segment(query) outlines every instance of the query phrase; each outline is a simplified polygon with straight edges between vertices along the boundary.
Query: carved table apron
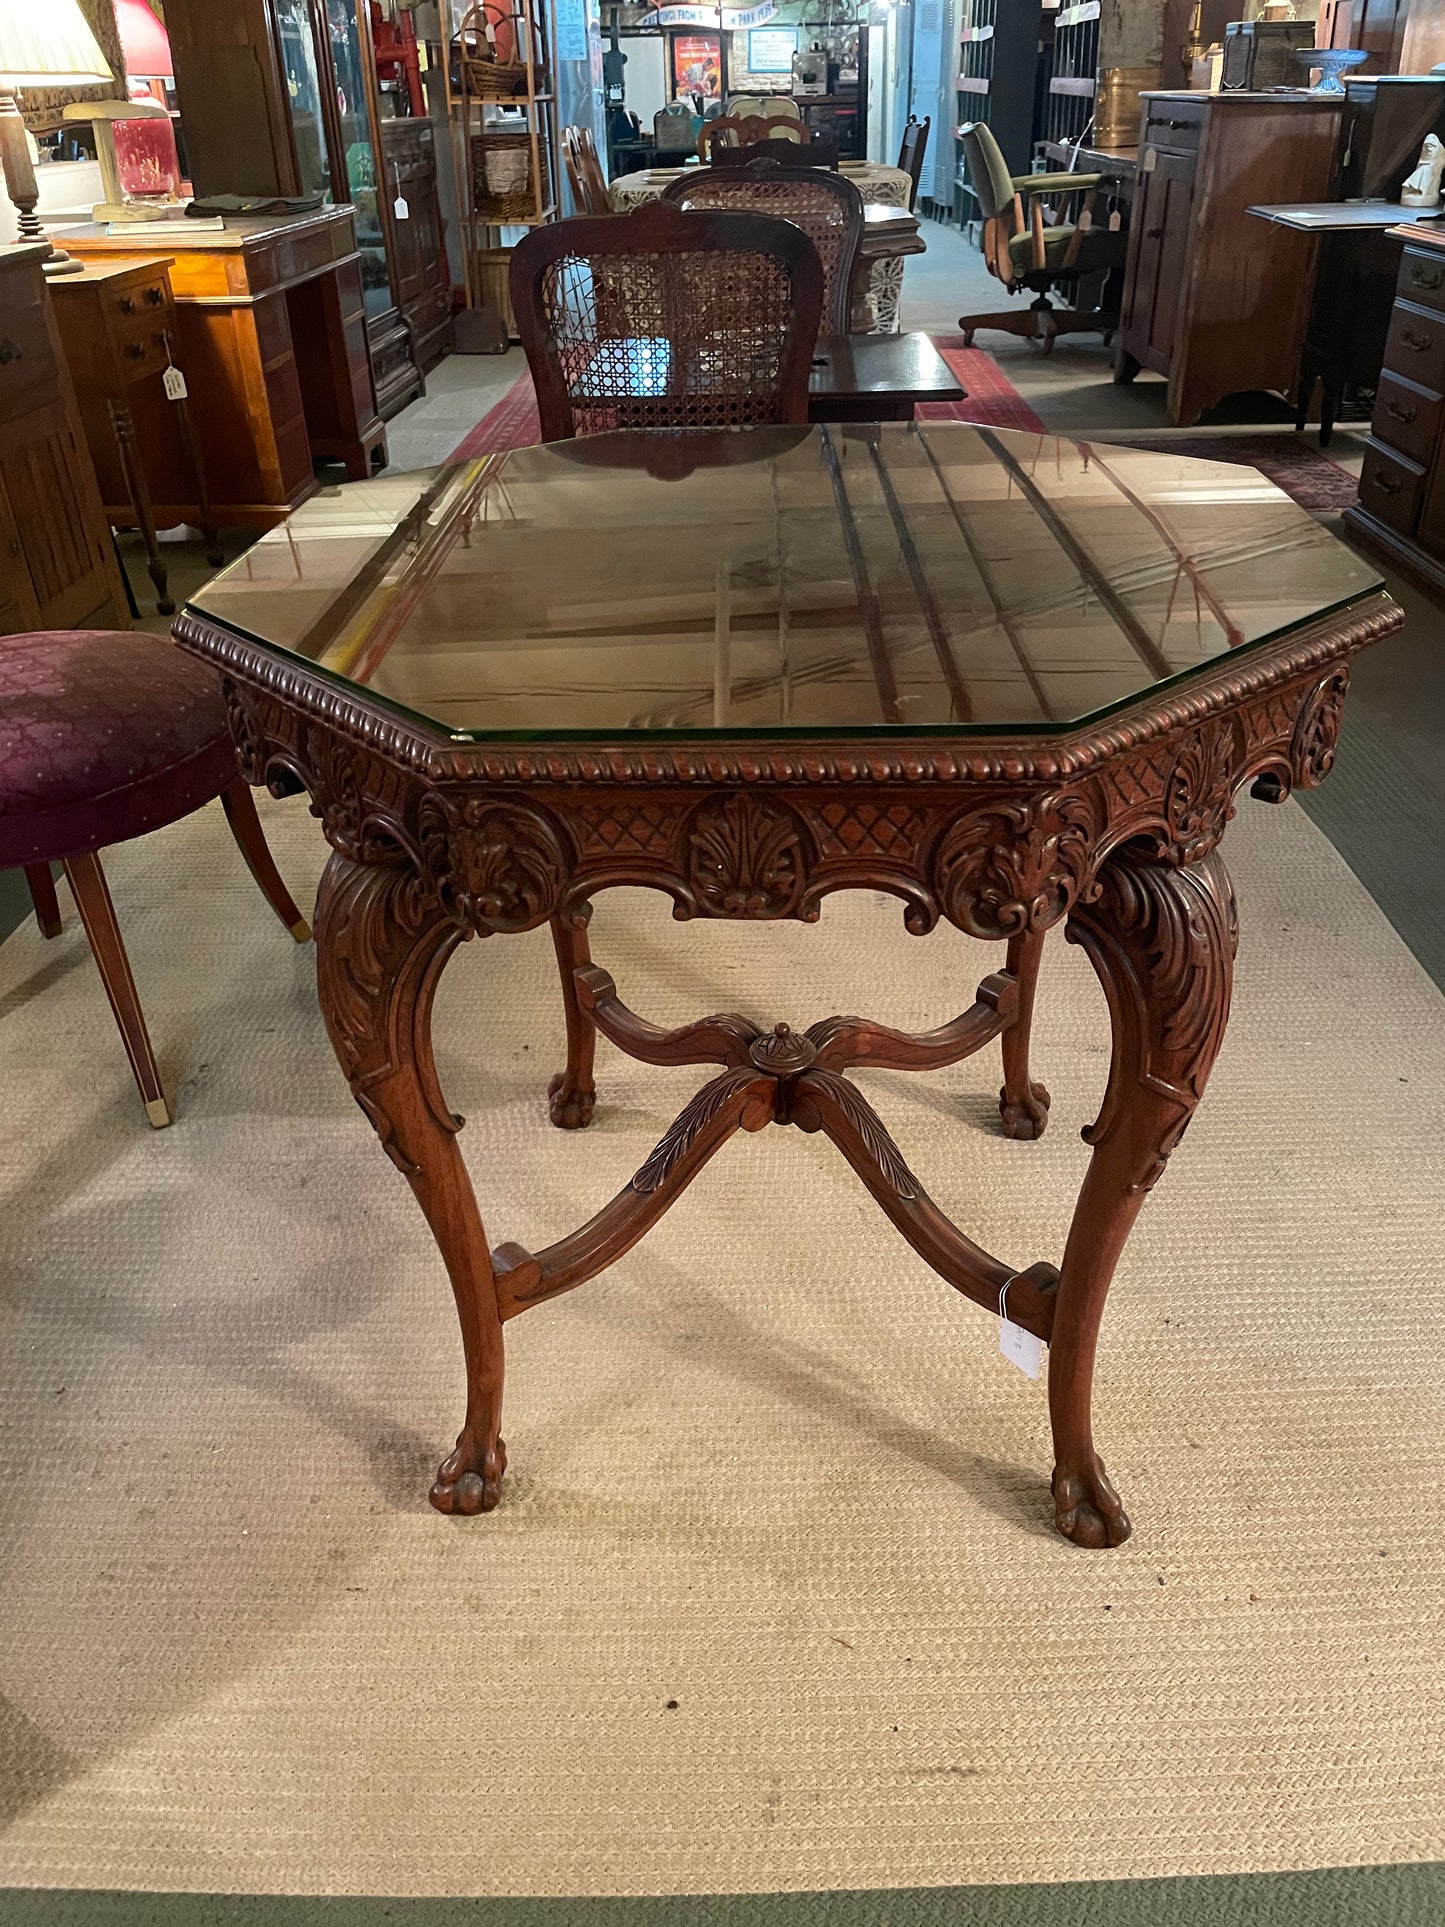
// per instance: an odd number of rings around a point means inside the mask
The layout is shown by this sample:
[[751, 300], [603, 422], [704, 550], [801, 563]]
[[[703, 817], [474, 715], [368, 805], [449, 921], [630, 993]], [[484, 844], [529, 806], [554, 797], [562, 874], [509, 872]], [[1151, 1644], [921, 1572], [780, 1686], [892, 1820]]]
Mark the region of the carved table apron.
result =
[[[315, 918], [320, 1002], [332, 1044], [355, 1097], [420, 1201], [451, 1276], [468, 1374], [465, 1424], [429, 1495], [438, 1510], [477, 1513], [497, 1504], [506, 1458], [500, 1434], [504, 1322], [599, 1273], [643, 1236], [733, 1133], [781, 1123], [828, 1135], [911, 1246], [958, 1291], [1048, 1342], [1056, 1523], [1081, 1546], [1118, 1545], [1131, 1527], [1092, 1442], [1090, 1402], [1096, 1341], [1109, 1282], [1130, 1228], [1201, 1097], [1226, 1027], [1236, 935], [1234, 898], [1218, 846], [1242, 784], [1268, 802], [1323, 779], [1333, 761], [1352, 653], [1400, 626], [1398, 607], [1381, 593], [1135, 701], [1106, 720], [1057, 735], [775, 743], [709, 741], [582, 747], [457, 742], [190, 612], [175, 625], [179, 642], [219, 667], [245, 776], [279, 794], [308, 790], [332, 849]], [[489, 1245], [431, 1055], [431, 1004], [446, 961], [462, 941], [550, 924], [561, 971], [569, 1054], [550, 1091], [552, 1122], [573, 1129], [591, 1121], [595, 1032], [646, 1063], [718, 1065], [625, 1189], [578, 1230], [538, 1252]], [[979, 938], [1008, 941], [1007, 968], [985, 977], [971, 1006], [938, 1030], [913, 1036], [855, 1017], [825, 1017], [800, 1034], [722, 1014], [667, 1032], [631, 1013], [587, 950], [590, 898], [616, 884], [666, 891], [678, 917], [816, 920], [823, 896], [842, 887], [887, 891], [903, 899], [906, 930], [922, 936], [942, 917]], [[971, 1242], [931, 1202], [873, 1109], [844, 1074], [850, 1065], [941, 1068], [1001, 1037], [1003, 1129], [1019, 1139], [1042, 1133], [1050, 1099], [1029, 1070], [1029, 1025], [1042, 938], [1057, 923], [1086, 951], [1108, 995], [1114, 1053], [1100, 1116], [1083, 1134], [1093, 1149], [1060, 1266], [996, 1258]]]

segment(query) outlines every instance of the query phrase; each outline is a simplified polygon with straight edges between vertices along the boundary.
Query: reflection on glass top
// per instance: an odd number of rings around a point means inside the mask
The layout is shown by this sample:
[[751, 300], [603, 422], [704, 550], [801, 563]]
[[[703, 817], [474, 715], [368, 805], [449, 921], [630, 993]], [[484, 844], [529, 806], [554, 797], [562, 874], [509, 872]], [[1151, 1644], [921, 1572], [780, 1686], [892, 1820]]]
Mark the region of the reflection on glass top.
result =
[[1097, 716], [1232, 649], [1245, 648], [1377, 589], [1378, 575], [1251, 468], [952, 424], [896, 424], [614, 436], [542, 446], [344, 486], [315, 497], [197, 593], [196, 612], [300, 658], [458, 736], [599, 740], [643, 732], [688, 734], [1051, 731]]

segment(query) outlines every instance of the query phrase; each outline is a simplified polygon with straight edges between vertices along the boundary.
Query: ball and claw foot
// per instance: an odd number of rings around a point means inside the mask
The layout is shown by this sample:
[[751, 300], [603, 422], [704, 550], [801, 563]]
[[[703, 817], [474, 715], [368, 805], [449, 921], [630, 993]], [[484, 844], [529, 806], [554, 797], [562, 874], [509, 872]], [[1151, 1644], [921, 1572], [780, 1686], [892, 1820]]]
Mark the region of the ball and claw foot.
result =
[[1006, 1086], [1000, 1092], [1000, 1107], [1003, 1135], [1011, 1140], [1028, 1141], [1042, 1137], [1047, 1124], [1051, 1099], [1048, 1091], [1041, 1083], [1031, 1082], [1026, 1096], [1020, 1101], [1013, 1101]]
[[1112, 1486], [1099, 1459], [1095, 1456], [1087, 1467], [1081, 1470], [1066, 1470], [1056, 1466], [1052, 1480], [1056, 1525], [1062, 1534], [1079, 1546], [1091, 1549], [1119, 1546], [1131, 1535], [1132, 1527], [1118, 1495]]
[[505, 1443], [499, 1438], [493, 1451], [484, 1455], [478, 1468], [472, 1447], [464, 1439], [441, 1466], [429, 1496], [432, 1507], [445, 1514], [473, 1515], [493, 1510], [500, 1501], [502, 1479], [506, 1466]]
[[553, 1077], [548, 1087], [550, 1120], [557, 1128], [570, 1130], [585, 1128], [593, 1119], [596, 1094], [593, 1088], [578, 1089], [569, 1087], [567, 1072], [560, 1072]]

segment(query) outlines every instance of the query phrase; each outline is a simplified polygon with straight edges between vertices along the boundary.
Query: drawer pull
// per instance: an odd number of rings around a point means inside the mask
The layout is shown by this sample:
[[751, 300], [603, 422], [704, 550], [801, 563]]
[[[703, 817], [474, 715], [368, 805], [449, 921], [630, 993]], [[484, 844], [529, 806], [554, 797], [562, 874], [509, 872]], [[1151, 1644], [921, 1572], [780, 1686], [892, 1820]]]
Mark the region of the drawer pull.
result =
[[1427, 268], [1417, 264], [1412, 264], [1410, 276], [1412, 285], [1418, 288], [1430, 290], [1439, 288], [1445, 281], [1445, 269], [1438, 267]]
[[1160, 238], [1164, 232], [1164, 228], [1160, 226], [1145, 230], [1145, 238], [1149, 240]]
[[152, 307], [161, 305], [164, 297], [163, 292], [160, 288], [152, 286], [145, 289], [145, 299]]
[[125, 352], [128, 357], [134, 359], [141, 359], [146, 352], [144, 344], [133, 342], [126, 344]]
[[128, 315], [134, 314], [136, 310], [134, 299], [129, 295], [121, 295], [119, 302], [119, 306], [122, 313]]
[[1176, 129], [1191, 129], [1197, 126], [1197, 121], [1191, 117], [1184, 118], [1167, 118], [1153, 123]]
[[0, 366], [21, 360], [24, 352], [12, 338], [5, 336], [0, 342]]
[[1405, 406], [1391, 398], [1386, 400], [1386, 410], [1395, 420], [1408, 425], [1416, 419], [1417, 411], [1413, 406]]
[[1371, 485], [1386, 495], [1396, 495], [1400, 490], [1403, 482], [1397, 477], [1390, 477], [1377, 470], [1370, 477]]
[[1428, 334], [1422, 335], [1407, 328], [1402, 328], [1399, 338], [1401, 345], [1413, 351], [1420, 352], [1428, 350], [1433, 344], [1433, 335]]

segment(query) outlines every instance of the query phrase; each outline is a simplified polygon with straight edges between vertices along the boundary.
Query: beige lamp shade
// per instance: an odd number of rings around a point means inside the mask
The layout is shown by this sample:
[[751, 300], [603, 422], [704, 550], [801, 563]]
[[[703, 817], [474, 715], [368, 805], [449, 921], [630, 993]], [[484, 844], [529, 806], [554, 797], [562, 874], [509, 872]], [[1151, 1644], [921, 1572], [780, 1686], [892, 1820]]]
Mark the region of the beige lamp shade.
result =
[[111, 69], [75, 0], [0, 0], [0, 84], [13, 88], [36, 86], [93, 85], [113, 79]]

